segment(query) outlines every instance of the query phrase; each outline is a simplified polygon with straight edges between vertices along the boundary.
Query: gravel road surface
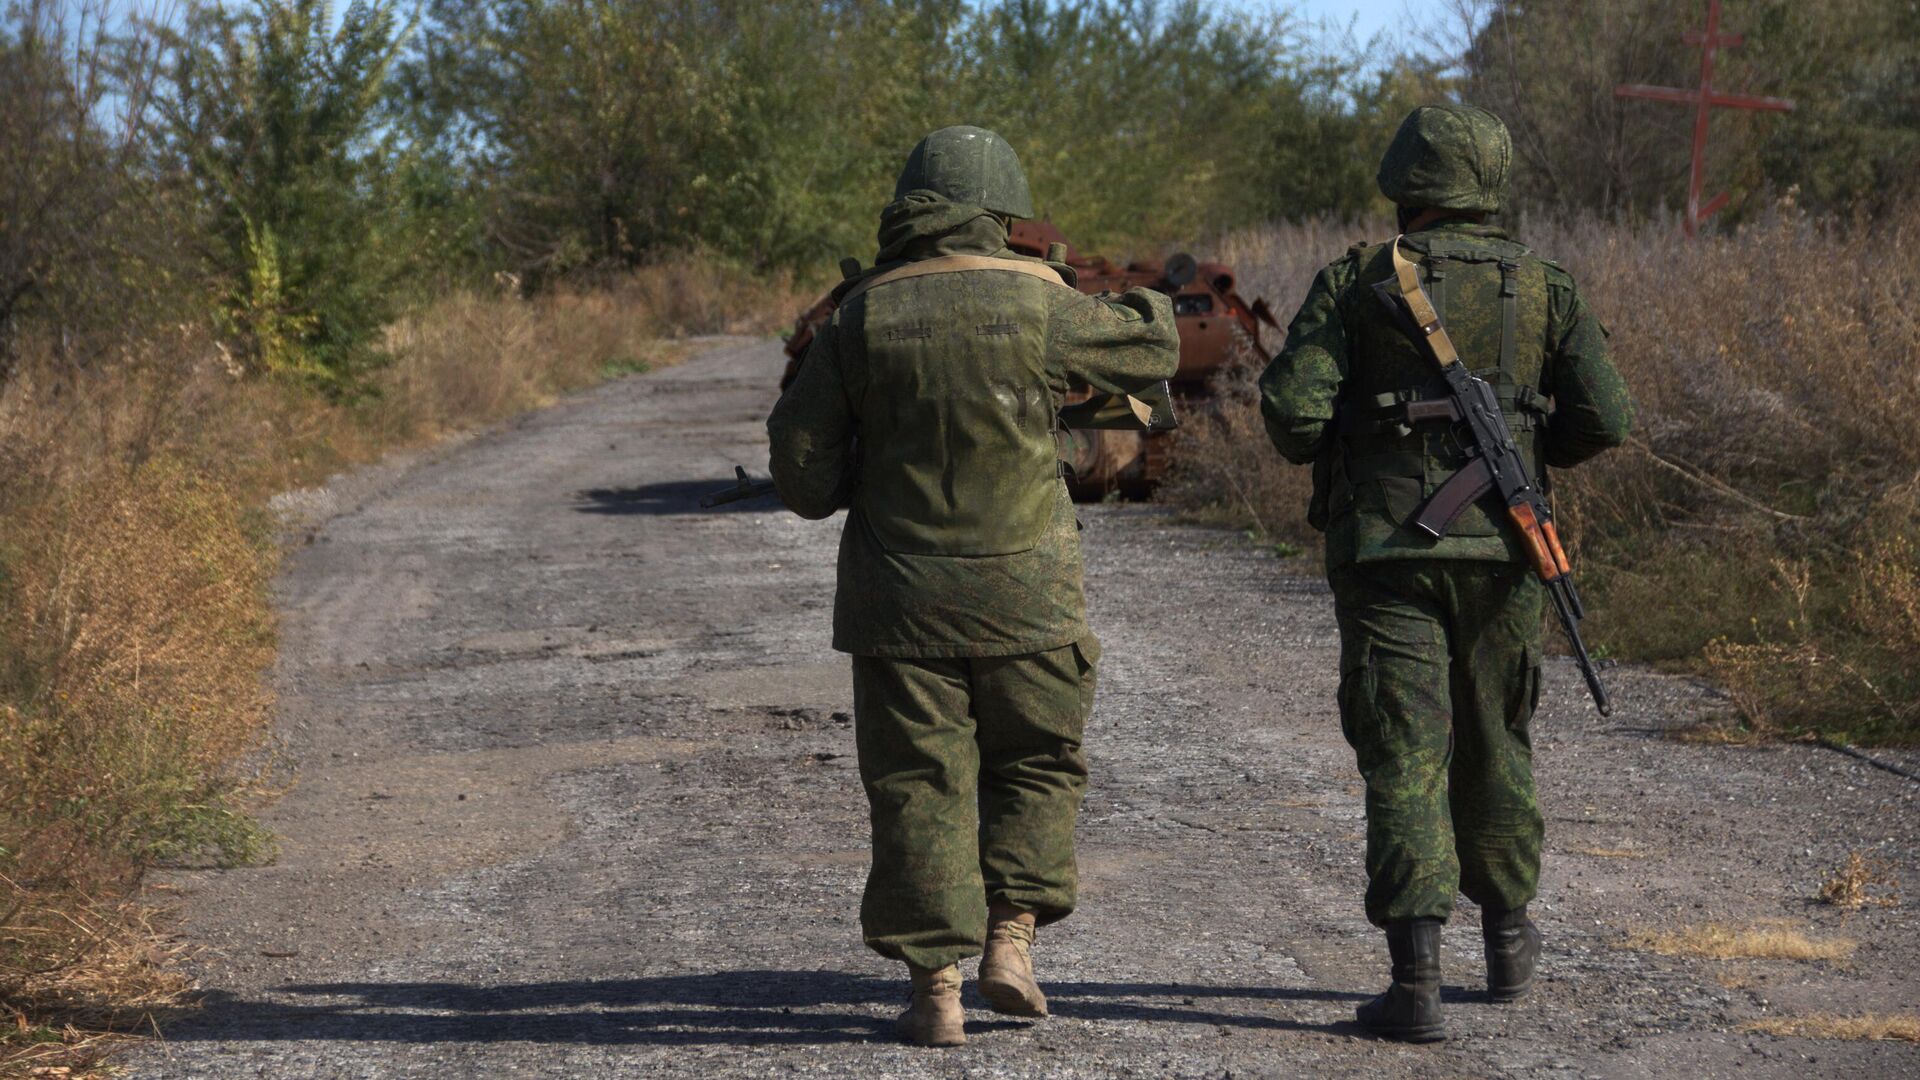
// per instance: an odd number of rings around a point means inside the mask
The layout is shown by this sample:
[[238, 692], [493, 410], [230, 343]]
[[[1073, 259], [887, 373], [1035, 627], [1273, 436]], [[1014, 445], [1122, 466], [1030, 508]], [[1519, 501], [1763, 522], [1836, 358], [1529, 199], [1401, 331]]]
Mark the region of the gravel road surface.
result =
[[[837, 521], [805, 523], [767, 505], [702, 513], [695, 500], [740, 463], [760, 471], [780, 352], [772, 342], [724, 339], [675, 368], [613, 383], [486, 435], [285, 500], [312, 521], [281, 580], [280, 730], [294, 786], [267, 816], [284, 852], [270, 867], [172, 873], [206, 1001], [125, 1061], [136, 1077], [686, 1077], [1920, 1076], [1920, 1044], [1783, 1038], [1746, 1029], [1761, 1018], [1914, 1011], [1920, 932], [1914, 902], [1847, 912], [1816, 902], [1820, 885], [1851, 851], [1887, 861], [1910, 888], [1920, 888], [1920, 784], [1827, 749], [1688, 746], [1664, 736], [1717, 703], [1689, 681], [1616, 669], [1616, 718], [1597, 718], [1570, 666], [1553, 662], [1536, 741], [1550, 851], [1537, 912], [1547, 938], [1544, 981], [1527, 1002], [1502, 1008], [1481, 1000], [1476, 911], [1464, 907], [1446, 933], [1450, 1042], [1410, 1048], [1363, 1038], [1350, 1014], [1384, 980], [1384, 942], [1362, 919], [1361, 787], [1334, 715], [1336, 638], [1326, 589], [1310, 568], [1147, 506], [1090, 506], [1084, 514], [1094, 619], [1107, 653], [1088, 745], [1095, 775], [1081, 827], [1084, 893], [1080, 913], [1041, 936], [1037, 961], [1057, 1015], [1032, 1025], [972, 1009], [966, 1048], [916, 1051], [885, 1038], [904, 994], [900, 971], [861, 948], [856, 915], [868, 830], [854, 762], [848, 664], [827, 648]], [[1860, 943], [1846, 960], [1718, 960], [1635, 949], [1634, 935], [1708, 925], [1787, 928]]]

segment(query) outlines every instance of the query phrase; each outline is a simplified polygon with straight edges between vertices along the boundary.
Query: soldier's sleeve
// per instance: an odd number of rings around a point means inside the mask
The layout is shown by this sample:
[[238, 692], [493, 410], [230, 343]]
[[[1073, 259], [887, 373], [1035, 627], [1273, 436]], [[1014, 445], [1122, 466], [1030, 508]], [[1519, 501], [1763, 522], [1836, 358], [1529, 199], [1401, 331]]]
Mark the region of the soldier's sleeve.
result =
[[1048, 325], [1048, 361], [1063, 377], [1080, 380], [1104, 393], [1134, 394], [1174, 375], [1179, 363], [1179, 338], [1170, 298], [1160, 293], [1135, 286], [1122, 295], [1096, 297], [1069, 290], [1058, 290]]
[[1548, 265], [1550, 354], [1543, 374], [1541, 390], [1553, 398], [1555, 405], [1546, 433], [1544, 460], [1549, 467], [1568, 468], [1579, 464], [1606, 450], [1623, 444], [1633, 424], [1633, 407], [1624, 381], [1609, 358], [1605, 330], [1598, 318], [1591, 313], [1569, 274]]
[[1297, 465], [1315, 462], [1330, 435], [1337, 401], [1348, 363], [1347, 335], [1338, 300], [1346, 277], [1344, 263], [1337, 263], [1320, 271], [1291, 323], [1285, 343], [1260, 378], [1261, 413], [1269, 437], [1282, 456]]
[[846, 503], [853, 480], [853, 448], [856, 424], [844, 378], [837, 317], [823, 326], [805, 353], [795, 380], [782, 395], [767, 420], [771, 474], [782, 500], [792, 511], [807, 519], [824, 519]]

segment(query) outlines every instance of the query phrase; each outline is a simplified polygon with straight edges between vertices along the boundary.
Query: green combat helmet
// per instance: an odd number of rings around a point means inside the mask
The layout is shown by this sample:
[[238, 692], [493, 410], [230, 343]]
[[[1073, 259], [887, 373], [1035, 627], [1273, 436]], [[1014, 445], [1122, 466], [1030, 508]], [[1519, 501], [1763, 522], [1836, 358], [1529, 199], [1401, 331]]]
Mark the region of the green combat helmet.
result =
[[1509, 131], [1499, 118], [1484, 110], [1469, 106], [1448, 104], [1415, 108], [1404, 120], [1383, 157], [1376, 179], [1381, 192], [1396, 205], [1407, 208], [1433, 208], [1463, 211], [1495, 212], [1500, 209], [1514, 155]]
[[913, 190], [931, 190], [950, 200], [1016, 218], [1033, 218], [1034, 211], [1026, 178], [1013, 148], [995, 132], [972, 126], [950, 126], [929, 134], [913, 149], [897, 181], [893, 197], [897, 200]]

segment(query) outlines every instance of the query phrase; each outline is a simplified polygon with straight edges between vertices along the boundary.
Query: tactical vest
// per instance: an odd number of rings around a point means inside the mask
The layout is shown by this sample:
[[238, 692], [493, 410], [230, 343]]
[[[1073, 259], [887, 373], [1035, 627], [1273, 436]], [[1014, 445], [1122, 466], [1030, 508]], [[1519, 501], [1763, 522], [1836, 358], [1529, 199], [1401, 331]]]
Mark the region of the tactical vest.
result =
[[[1408, 421], [1407, 404], [1446, 396], [1434, 362], [1418, 349], [1374, 284], [1399, 294], [1386, 245], [1355, 248], [1361, 269], [1341, 311], [1349, 337], [1349, 369], [1343, 382], [1332, 443], [1316, 479], [1311, 518], [1323, 530], [1351, 512], [1355, 561], [1399, 557], [1468, 555], [1490, 551], [1486, 538], [1503, 535], [1505, 514], [1496, 497], [1488, 496], [1466, 509], [1438, 542], [1405, 527], [1427, 498], [1468, 460], [1448, 420]], [[1548, 351], [1549, 307], [1545, 264], [1519, 244], [1496, 238], [1435, 232], [1407, 237], [1404, 250], [1423, 253], [1422, 277], [1434, 305], [1468, 368], [1495, 386], [1505, 416], [1535, 478], [1549, 402], [1539, 390]]]
[[1058, 402], [1045, 365], [1050, 291], [1066, 286], [1034, 276], [1033, 264], [878, 280], [852, 293], [837, 315], [844, 338], [857, 341], [865, 353], [857, 406], [862, 460], [853, 505], [885, 549], [909, 555], [1003, 556], [1034, 548], [1052, 522], [1060, 492], [1055, 419]]

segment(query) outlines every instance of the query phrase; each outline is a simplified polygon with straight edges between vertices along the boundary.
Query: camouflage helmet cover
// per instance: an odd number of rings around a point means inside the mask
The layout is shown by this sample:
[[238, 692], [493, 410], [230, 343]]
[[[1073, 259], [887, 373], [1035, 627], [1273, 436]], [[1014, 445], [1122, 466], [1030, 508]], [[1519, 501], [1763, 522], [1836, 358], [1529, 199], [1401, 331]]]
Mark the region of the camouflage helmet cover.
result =
[[1445, 104], [1415, 108], [1399, 127], [1380, 164], [1377, 181], [1381, 193], [1398, 206], [1493, 212], [1500, 209], [1512, 164], [1513, 150], [1510, 134], [1502, 121], [1491, 113], [1472, 106]]
[[1017, 218], [1033, 218], [1034, 211], [1026, 178], [1013, 148], [995, 132], [972, 126], [950, 126], [930, 133], [915, 146], [898, 178], [893, 196], [896, 200], [913, 190], [931, 190], [951, 200]]

